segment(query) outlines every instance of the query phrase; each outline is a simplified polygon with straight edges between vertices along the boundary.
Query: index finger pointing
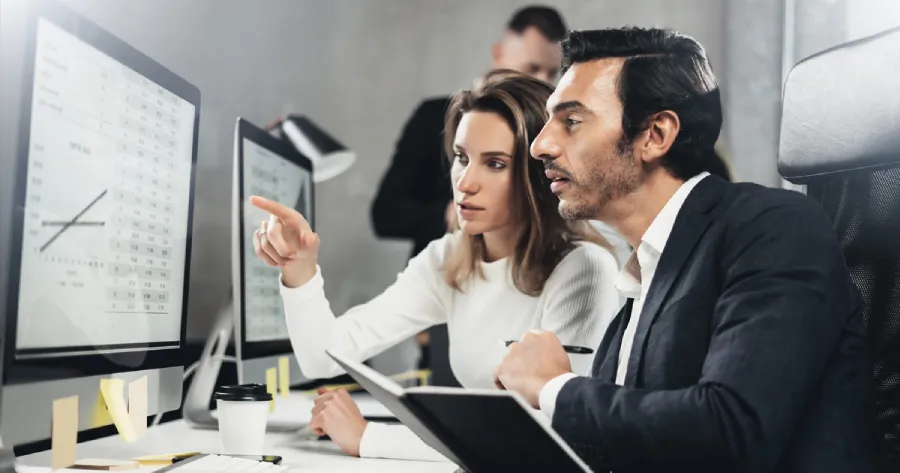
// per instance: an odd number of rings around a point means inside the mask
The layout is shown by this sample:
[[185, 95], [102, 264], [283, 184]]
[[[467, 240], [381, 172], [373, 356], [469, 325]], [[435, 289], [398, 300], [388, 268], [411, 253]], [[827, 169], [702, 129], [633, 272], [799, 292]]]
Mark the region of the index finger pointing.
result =
[[279, 203], [259, 196], [251, 196], [249, 200], [252, 205], [270, 214], [287, 221], [296, 221], [300, 214], [295, 210]]

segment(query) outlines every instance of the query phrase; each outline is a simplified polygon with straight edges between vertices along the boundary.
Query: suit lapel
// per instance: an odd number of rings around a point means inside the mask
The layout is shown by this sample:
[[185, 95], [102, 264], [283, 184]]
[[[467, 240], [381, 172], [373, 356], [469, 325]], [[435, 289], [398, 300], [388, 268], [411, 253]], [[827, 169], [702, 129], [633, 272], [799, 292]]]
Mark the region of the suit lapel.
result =
[[639, 375], [650, 329], [659, 315], [660, 310], [672, 286], [679, 276], [690, 255], [711, 221], [707, 213], [719, 201], [726, 182], [714, 176], [708, 176], [697, 185], [685, 201], [679, 213], [659, 261], [636, 328], [625, 380], [625, 386], [635, 386]]
[[[629, 322], [634, 300], [629, 298], [626, 302], [615, 320], [618, 324], [615, 334], [605, 347], [601, 343], [601, 347], [594, 361], [593, 376], [607, 382], [614, 382], [615, 380], [620, 350], [625, 328]], [[599, 357], [603, 354], [602, 358]]]

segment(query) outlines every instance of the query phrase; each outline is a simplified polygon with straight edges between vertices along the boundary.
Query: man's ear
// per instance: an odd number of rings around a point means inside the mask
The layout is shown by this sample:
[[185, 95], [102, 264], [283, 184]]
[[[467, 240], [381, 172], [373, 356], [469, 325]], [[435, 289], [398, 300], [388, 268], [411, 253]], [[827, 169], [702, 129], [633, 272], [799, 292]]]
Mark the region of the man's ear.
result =
[[497, 69], [502, 55], [502, 45], [500, 41], [497, 41], [492, 47], [491, 52], [493, 65], [493, 69]]
[[680, 121], [678, 115], [674, 112], [668, 110], [664, 110], [648, 117], [647, 122], [647, 127], [641, 135], [641, 139], [636, 149], [640, 154], [641, 160], [646, 163], [654, 163], [667, 154], [680, 130]]

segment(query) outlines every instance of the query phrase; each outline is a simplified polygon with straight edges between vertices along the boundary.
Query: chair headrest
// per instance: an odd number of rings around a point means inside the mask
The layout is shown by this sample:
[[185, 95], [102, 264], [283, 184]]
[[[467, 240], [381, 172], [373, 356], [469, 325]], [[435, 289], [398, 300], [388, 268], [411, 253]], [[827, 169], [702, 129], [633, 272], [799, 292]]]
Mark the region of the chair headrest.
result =
[[900, 166], [900, 27], [873, 36], [844, 44], [805, 59], [793, 67], [787, 78], [784, 90], [778, 161], [778, 172], [789, 181], [801, 183], [811, 178], [850, 171]]

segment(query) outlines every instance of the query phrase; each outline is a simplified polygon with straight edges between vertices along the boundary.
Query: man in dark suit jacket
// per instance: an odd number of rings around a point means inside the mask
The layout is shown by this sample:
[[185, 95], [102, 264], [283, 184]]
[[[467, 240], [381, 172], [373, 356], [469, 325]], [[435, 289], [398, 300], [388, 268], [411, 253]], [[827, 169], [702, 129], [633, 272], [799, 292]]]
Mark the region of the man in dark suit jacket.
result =
[[849, 277], [833, 227], [816, 203], [802, 194], [750, 184], [733, 184], [704, 171], [722, 122], [717, 84], [701, 46], [695, 40], [670, 31], [631, 28], [572, 33], [563, 44], [564, 74], [547, 107], [552, 116], [532, 147], [532, 155], [544, 161], [563, 215], [571, 219], [598, 218], [620, 231], [636, 249], [620, 274], [616, 286], [629, 299], [597, 350], [592, 377], [576, 377], [556, 336], [546, 332], [530, 333], [512, 347], [497, 371], [499, 385], [518, 392], [552, 418], [552, 426], [596, 471], [635, 472], [871, 472], [868, 420], [868, 369], [860, 297]]

